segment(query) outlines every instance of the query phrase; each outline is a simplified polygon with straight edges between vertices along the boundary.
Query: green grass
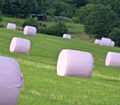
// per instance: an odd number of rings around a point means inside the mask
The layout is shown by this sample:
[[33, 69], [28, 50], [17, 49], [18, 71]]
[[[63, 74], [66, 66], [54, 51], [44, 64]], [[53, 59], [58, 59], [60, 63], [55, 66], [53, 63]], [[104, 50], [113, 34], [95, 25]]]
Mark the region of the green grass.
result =
[[[86, 41], [93, 42], [94, 40], [94, 38], [90, 38], [89, 35], [85, 34], [84, 31], [84, 25], [77, 24], [71, 23], [66, 23], [65, 21], [65, 23], [68, 28], [68, 34], [70, 34], [71, 35], [73, 39]], [[3, 22], [5, 28], [8, 22], [15, 23], [17, 26], [17, 30], [22, 30], [22, 23], [26, 20], [24, 19], [15, 18], [9, 17], [4, 17], [3, 20]], [[47, 25], [47, 27], [50, 27], [56, 24], [56, 22], [50, 22], [42, 21], [38, 21]]]
[[[77, 37], [76, 33], [77, 34], [82, 34], [84, 31], [84, 25], [77, 24], [71, 23], [69, 23], [65, 22], [65, 23], [68, 28], [68, 30], [70, 34], [75, 34], [73, 35]], [[17, 25], [17, 29], [22, 29], [22, 24], [25, 20], [26, 19], [22, 19], [10, 17], [3, 17], [3, 21], [5, 28], [8, 22], [15, 23]], [[47, 27], [50, 27], [56, 24], [56, 22], [50, 22], [42, 21], [38, 21], [47, 25]]]
[[[93, 43], [74, 39], [65, 39], [63, 38], [46, 35], [41, 34], [37, 34], [35, 37], [31, 36], [25, 36], [22, 31], [14, 30], [9, 30], [4, 28], [0, 28], [0, 55], [3, 56], [7, 56], [16, 59], [20, 65], [21, 71], [24, 77], [24, 82], [25, 88], [21, 91], [19, 99], [17, 105], [120, 105], [120, 68], [115, 67], [105, 66], [105, 58], [108, 51], [111, 51], [120, 52], [120, 48], [116, 47], [105, 47], [97, 45]], [[93, 73], [91, 78], [66, 77], [63, 77], [57, 76], [56, 71], [57, 62], [58, 56], [60, 52], [63, 49], [70, 49], [84, 51], [92, 53], [93, 56], [95, 61], [95, 68], [93, 69]], [[31, 41], [31, 46], [29, 55], [16, 53], [12, 53], [9, 51], [9, 47], [11, 39], [16, 36], [28, 39]]]
[[6, 28], [7, 23], [15, 23], [17, 25], [17, 29], [18, 29], [22, 28], [22, 24], [25, 20], [26, 19], [22, 19], [10, 17], [3, 17], [3, 23]]
[[[71, 35], [73, 39], [86, 41], [93, 42], [94, 40], [94, 38], [90, 38], [89, 35], [85, 34], [84, 31], [84, 25], [76, 24], [72, 23], [68, 23], [66, 21], [65, 23], [68, 28], [68, 34], [70, 34]], [[17, 29], [18, 30], [22, 30], [22, 24], [25, 20], [26, 19], [22, 19], [10, 17], [5, 17], [4, 15], [3, 20], [2, 25], [3, 23], [5, 28], [7, 25], [7, 23], [11, 22], [9, 23], [15, 23], [17, 26], [16, 30]], [[56, 24], [56, 22], [50, 22], [42, 21], [38, 21], [47, 25], [47, 27], [50, 27]]]

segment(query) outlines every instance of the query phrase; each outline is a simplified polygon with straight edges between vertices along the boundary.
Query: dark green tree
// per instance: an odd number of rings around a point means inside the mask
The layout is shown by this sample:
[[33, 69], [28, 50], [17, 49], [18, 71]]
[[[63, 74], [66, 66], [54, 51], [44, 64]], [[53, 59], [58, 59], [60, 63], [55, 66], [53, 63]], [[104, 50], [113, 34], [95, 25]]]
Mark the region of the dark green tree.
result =
[[80, 23], [83, 24], [84, 24], [85, 18], [90, 14], [96, 10], [97, 8], [95, 4], [89, 4], [87, 5], [82, 7], [78, 9], [77, 10], [75, 16], [76, 17], [78, 17]]
[[72, 6], [76, 7], [74, 8], [80, 8], [78, 7], [85, 6], [88, 2], [88, 0], [53, 0], [56, 1], [66, 3], [71, 5]]
[[[46, 13], [46, 11], [52, 8], [53, 10], [53, 2], [55, 1], [51, 0], [43, 0], [42, 3], [42, 13]], [[51, 5], [50, 6], [50, 4], [51, 4]]]
[[3, 5], [5, 1], [6, 0], [0, 0], [0, 11], [2, 11]]
[[94, 5], [96, 8], [94, 11], [92, 10], [89, 15], [87, 15], [84, 21], [85, 28], [85, 32], [91, 35], [93, 35], [93, 37], [98, 38], [104, 37], [108, 37], [108, 34], [112, 31], [114, 27], [118, 27], [119, 25], [119, 19], [116, 13], [109, 8], [109, 7], [101, 5]]
[[110, 4], [112, 10], [114, 10], [114, 12], [118, 14], [118, 15], [120, 19], [120, 1], [118, 0], [113, 0]]
[[59, 21], [57, 22], [55, 23], [57, 24], [50, 26], [52, 27], [48, 27], [42, 28], [41, 26], [38, 30], [38, 33], [41, 33], [51, 35], [58, 36], [62, 37], [64, 33], [68, 33], [68, 28], [64, 22], [63, 21]]
[[38, 9], [38, 13], [43, 13], [43, 0], [35, 0], [37, 1]]
[[57, 16], [61, 16], [72, 17], [74, 15], [76, 7], [75, 8], [76, 4], [72, 2], [75, 0], [71, 1], [73, 0], [43, 0], [43, 4], [42, 2], [43, 6], [42, 5], [43, 9], [43, 13], [50, 15], [54, 16], [53, 15], [53, 14]]
[[53, 6], [55, 9], [56, 10], [55, 13], [56, 16], [61, 16], [72, 17], [75, 11], [74, 8], [73, 8], [69, 5], [63, 2], [55, 2], [54, 1]]
[[76, 8], [78, 8], [82, 6], [86, 6], [84, 5], [88, 4], [88, 0], [76, 0]]
[[64, 33], [68, 33], [68, 29], [64, 22], [60, 21], [58, 21], [55, 25], [55, 26], [50, 27], [54, 29], [54, 35], [57, 36], [61, 36], [62, 37]]
[[11, 2], [10, 4], [9, 0], [5, 0], [5, 2], [4, 2], [2, 10], [3, 14], [11, 14], [12, 11], [11, 6]]
[[114, 9], [115, 13], [117, 13], [120, 18], [120, 0], [88, 0], [89, 3], [96, 4], [101, 4], [106, 6], [110, 6], [113, 11]]
[[120, 28], [114, 28], [110, 34], [107, 36], [114, 41], [115, 41], [115, 45], [120, 46]]
[[34, 13], [38, 11], [38, 2], [35, 0], [24, 0], [23, 5], [25, 5], [26, 6], [28, 10], [27, 9], [28, 13]]
[[25, 20], [22, 25], [23, 29], [25, 26], [33, 26], [37, 28], [38, 30], [39, 22], [33, 18], [29, 18]]
[[113, 1], [115, 0], [88, 0], [88, 3], [97, 4], [108, 5]]
[[38, 11], [38, 2], [35, 0], [5, 0], [2, 7], [2, 12], [5, 14], [17, 17], [20, 17], [22, 14], [25, 18], [28, 14], [34, 13], [37, 13]]

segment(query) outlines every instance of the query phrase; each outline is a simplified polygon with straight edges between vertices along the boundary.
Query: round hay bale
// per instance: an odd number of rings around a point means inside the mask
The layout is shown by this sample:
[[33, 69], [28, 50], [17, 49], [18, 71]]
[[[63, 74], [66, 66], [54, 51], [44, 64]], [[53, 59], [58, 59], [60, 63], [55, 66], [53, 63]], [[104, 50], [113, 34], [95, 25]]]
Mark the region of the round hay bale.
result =
[[120, 67], [120, 53], [114, 52], [108, 52], [106, 56], [105, 63], [105, 65], [110, 66]]
[[102, 37], [101, 41], [100, 46], [111, 46], [111, 39]]
[[7, 29], [11, 29], [16, 30], [16, 24], [12, 23], [8, 23], [7, 25]]
[[71, 35], [67, 34], [63, 34], [63, 38], [66, 38], [71, 39]]
[[0, 105], [16, 105], [17, 102], [19, 97], [20, 91], [20, 87], [22, 87], [24, 83], [23, 84], [23, 79], [22, 74], [21, 74], [19, 65], [16, 60], [13, 59], [8, 57], [2, 56], [0, 56]]
[[95, 39], [94, 43], [96, 44], [100, 44], [101, 42], [101, 40], [99, 39]]
[[65, 49], [61, 51], [58, 58], [57, 65], [57, 75], [62, 76], [71, 76], [84, 77], [88, 78], [91, 77], [93, 68], [94, 66], [94, 61], [93, 57], [91, 53], [81, 51], [73, 50], [68, 50], [66, 49], [65, 51]]
[[22, 38], [17, 37], [13, 37], [10, 44], [10, 52], [16, 52], [20, 53], [29, 54], [30, 46], [30, 40]]
[[115, 42], [113, 41], [111, 41], [111, 46], [114, 47], [115, 46]]
[[25, 35], [35, 36], [36, 35], [36, 31], [37, 31], [36, 27], [30, 26], [25, 26], [23, 32], [24, 36]]

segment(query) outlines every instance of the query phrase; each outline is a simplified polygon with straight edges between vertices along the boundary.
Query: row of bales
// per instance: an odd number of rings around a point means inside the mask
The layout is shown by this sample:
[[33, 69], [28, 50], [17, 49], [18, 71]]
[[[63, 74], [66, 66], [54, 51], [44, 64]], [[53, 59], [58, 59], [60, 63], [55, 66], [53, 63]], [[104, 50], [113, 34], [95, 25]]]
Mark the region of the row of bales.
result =
[[[0, 105], [16, 105], [20, 94], [20, 89], [21, 87], [24, 88], [24, 83], [23, 76], [21, 72], [20, 67], [18, 63], [15, 59], [8, 57], [4, 56], [0, 56], [0, 67], [2, 67], [0, 73], [1, 77], [0, 78]], [[30, 44], [31, 46], [30, 40], [23, 38], [17, 37], [13, 37], [10, 43], [10, 47], [9, 48], [10, 52], [14, 52], [26, 54], [29, 54], [30, 48]], [[24, 35], [28, 35], [35, 36], [36, 34], [36, 28], [32, 26], [25, 26], [23, 32]], [[16, 30], [16, 24], [12, 23], [8, 23], [6, 28], [9, 29]]]
[[[77, 50], [67, 49], [62, 49], [58, 56], [57, 65], [57, 75], [60, 76], [66, 76], [77, 77], [88, 78], [92, 77], [93, 70], [95, 66], [94, 65], [94, 58], [91, 53]], [[12, 58], [1, 56], [0, 59], [0, 65], [3, 67], [4, 71], [2, 71], [1, 70], [0, 75], [3, 75], [0, 80], [0, 105], [16, 105], [19, 97], [20, 91], [20, 87], [24, 87], [23, 79], [23, 75], [20, 71], [19, 63], [18, 65], [17, 61]], [[10, 52], [14, 52], [26, 54], [29, 54], [30, 48], [30, 40], [18, 37], [13, 37], [10, 44]], [[116, 60], [120, 55], [114, 52], [108, 52], [108, 54], [106, 56], [106, 65], [120, 67], [120, 62]], [[37, 31], [35, 27], [31, 26], [25, 26], [23, 30], [23, 34], [26, 35], [36, 36], [36, 31]], [[114, 41], [113, 43], [110, 39], [108, 43], [107, 40], [108, 39], [102, 38], [99, 44], [105, 46], [114, 46]], [[16, 25], [12, 23], [8, 23], [7, 25], [7, 29], [16, 29]], [[71, 39], [71, 35], [67, 34], [63, 34], [63, 38], [66, 38]], [[9, 81], [4, 81], [4, 80], [8, 80]]]
[[[4, 56], [0, 56], [0, 66], [2, 70], [1, 69], [0, 75], [2, 75], [2, 76], [0, 80], [0, 105], [16, 105], [20, 94], [20, 88], [23, 87], [24, 89], [24, 85], [23, 76], [21, 72], [20, 67], [18, 63], [15, 59], [8, 57]], [[29, 54], [30, 49], [31, 45], [31, 44], [30, 40], [24, 38], [18, 37], [13, 37], [10, 43], [9, 50], [11, 52], [21, 53], [24, 54]], [[25, 26], [23, 30], [23, 34], [26, 35], [32, 36], [36, 36], [37, 29], [35, 28], [37, 27], [29, 26]], [[8, 23], [6, 27], [7, 29], [16, 30], [16, 24], [12, 23]], [[71, 35], [67, 34], [65, 34], [64, 33], [63, 38], [71, 38]], [[3, 70], [4, 68], [4, 72]]]
[[[120, 58], [120, 53], [116, 52], [108, 52], [106, 56], [105, 65], [110, 66], [120, 67], [120, 60], [117, 58]], [[102, 37], [101, 39], [95, 39], [94, 43], [97, 44], [99, 44], [101, 46], [114, 47], [115, 46], [115, 42], [113, 41], [109, 38]]]

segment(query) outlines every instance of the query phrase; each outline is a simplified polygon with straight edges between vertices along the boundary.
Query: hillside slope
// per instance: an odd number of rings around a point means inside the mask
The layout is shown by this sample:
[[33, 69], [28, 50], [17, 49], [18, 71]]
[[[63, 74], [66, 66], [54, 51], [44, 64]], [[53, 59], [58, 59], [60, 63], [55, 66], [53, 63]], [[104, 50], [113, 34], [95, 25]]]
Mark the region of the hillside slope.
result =
[[[24, 82], [25, 86], [24, 90], [21, 90], [20, 96], [17, 105], [119, 105], [120, 103], [120, 68], [112, 67], [105, 66], [105, 58], [108, 51], [120, 52], [120, 48], [114, 47], [105, 47], [97, 45], [93, 43], [72, 39], [63, 39], [63, 38], [46, 35], [41, 34], [37, 34], [35, 37], [31, 36], [25, 36], [22, 31], [14, 30], [8, 30], [4, 28], [0, 28], [0, 55], [3, 56], [7, 56], [13, 58], [17, 60], [19, 64], [24, 77]], [[91, 78], [66, 77], [61, 77], [56, 75], [56, 67], [57, 59], [59, 54], [62, 49], [70, 49], [84, 51], [92, 53], [93, 56], [95, 61], [95, 67]], [[29, 55], [16, 53], [10, 53], [9, 48], [10, 42], [13, 37], [19, 37], [29, 39], [31, 42], [31, 47]]]

